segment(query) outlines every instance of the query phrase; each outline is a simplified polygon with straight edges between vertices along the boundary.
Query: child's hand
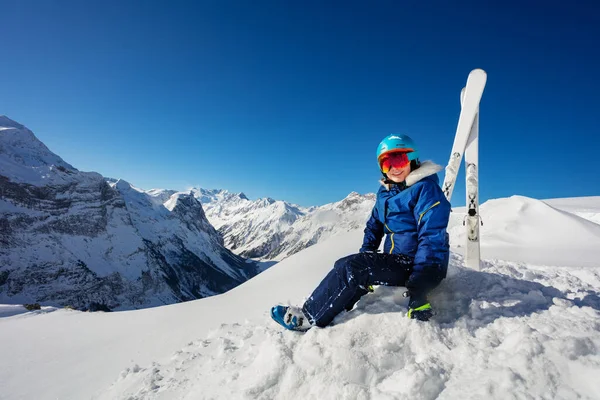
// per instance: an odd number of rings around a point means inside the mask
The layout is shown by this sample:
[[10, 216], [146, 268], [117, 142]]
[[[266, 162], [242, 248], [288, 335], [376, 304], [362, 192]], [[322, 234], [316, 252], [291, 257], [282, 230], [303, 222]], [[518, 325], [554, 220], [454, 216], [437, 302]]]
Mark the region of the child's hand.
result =
[[429, 321], [430, 318], [434, 315], [433, 310], [431, 307], [430, 303], [426, 303], [425, 305], [415, 308], [410, 308], [408, 312], [407, 316], [412, 319], [416, 319], [422, 321]]

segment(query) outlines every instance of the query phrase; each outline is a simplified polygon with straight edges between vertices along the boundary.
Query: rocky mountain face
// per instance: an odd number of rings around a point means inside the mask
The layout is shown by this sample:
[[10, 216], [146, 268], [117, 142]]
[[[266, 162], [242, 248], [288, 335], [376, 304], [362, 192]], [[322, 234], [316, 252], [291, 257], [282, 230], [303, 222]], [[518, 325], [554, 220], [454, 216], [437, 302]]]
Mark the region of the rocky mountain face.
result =
[[42, 302], [48, 304], [79, 308], [124, 309], [147, 307], [201, 298], [227, 291], [255, 275], [258, 270], [256, 264], [234, 254], [224, 246], [223, 238], [210, 224], [200, 203], [193, 194], [170, 191], [142, 191], [122, 180], [108, 180], [97, 173], [79, 171], [52, 152], [26, 128], [4, 116], [0, 116], [0, 302], [11, 303]]
[[192, 193], [201, 201], [211, 224], [223, 235], [225, 245], [234, 252], [245, 257], [273, 260], [280, 260], [334, 235], [363, 227], [370, 214], [375, 201], [375, 194], [361, 195], [354, 192], [341, 201], [318, 207], [304, 208], [282, 201], [278, 201], [268, 198], [251, 201], [243, 193], [237, 194], [222, 190], [193, 189]]

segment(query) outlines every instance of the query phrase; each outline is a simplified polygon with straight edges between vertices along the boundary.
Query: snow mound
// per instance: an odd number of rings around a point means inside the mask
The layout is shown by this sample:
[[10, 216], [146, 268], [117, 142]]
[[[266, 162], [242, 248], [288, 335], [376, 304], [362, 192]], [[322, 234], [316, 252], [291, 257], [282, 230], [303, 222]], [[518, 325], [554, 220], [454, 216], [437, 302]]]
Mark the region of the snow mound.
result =
[[[508, 198], [489, 200], [480, 207], [483, 223], [480, 232], [483, 258], [519, 261], [550, 265], [570, 265], [575, 260], [582, 260], [583, 265], [600, 266], [600, 225], [580, 216], [554, 207], [543, 201], [521, 196], [513, 196]], [[466, 232], [462, 224], [463, 214], [454, 214], [449, 229], [453, 247], [459, 250], [466, 242]]]
[[[597, 330], [600, 319], [600, 300], [597, 287], [583, 294], [552, 286], [552, 280], [569, 275], [555, 271], [530, 275], [528, 281], [514, 264], [507, 263], [486, 263], [483, 273], [461, 268], [463, 259], [454, 257], [450, 275], [431, 297], [439, 313], [432, 323], [423, 323], [405, 318], [407, 301], [399, 288], [377, 287], [375, 293], [364, 297], [353, 311], [339, 315], [332, 326], [324, 329], [314, 328], [304, 334], [284, 331], [264, 314], [262, 319], [221, 325], [202, 338], [190, 342], [165, 361], [141, 367], [136, 364], [124, 370], [112, 386], [98, 398], [158, 399], [185, 398], [295, 399], [300, 398], [452, 399], [559, 398], [598, 398], [600, 390], [592, 378], [600, 373], [600, 335]], [[579, 286], [592, 289], [587, 283], [575, 280]], [[565, 366], [574, 373], [565, 373]]]

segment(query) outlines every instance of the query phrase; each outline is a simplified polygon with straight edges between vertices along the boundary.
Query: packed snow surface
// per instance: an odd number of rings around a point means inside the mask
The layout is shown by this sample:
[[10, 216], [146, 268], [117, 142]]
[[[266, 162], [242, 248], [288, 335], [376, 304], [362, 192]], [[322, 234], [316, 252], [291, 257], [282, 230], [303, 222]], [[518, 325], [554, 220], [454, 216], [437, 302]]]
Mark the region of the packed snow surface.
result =
[[458, 209], [449, 228], [453, 250], [448, 276], [430, 297], [437, 314], [429, 323], [406, 319], [406, 301], [401, 288], [379, 287], [361, 300], [353, 311], [340, 314], [332, 326], [301, 333], [286, 331], [269, 319], [268, 308], [277, 303], [301, 304], [339, 257], [356, 252], [362, 240], [362, 229], [333, 237], [299, 252], [225, 294], [186, 303], [141, 310], [110, 313], [85, 313], [63, 309], [52, 312], [21, 313], [19, 309], [0, 319], [0, 399], [287, 399], [308, 398], [331, 399], [599, 399], [600, 395], [600, 229], [594, 221], [600, 198], [549, 203], [517, 196], [485, 203], [481, 210], [484, 220], [482, 234], [484, 261], [480, 272], [464, 268], [460, 251], [463, 235]]

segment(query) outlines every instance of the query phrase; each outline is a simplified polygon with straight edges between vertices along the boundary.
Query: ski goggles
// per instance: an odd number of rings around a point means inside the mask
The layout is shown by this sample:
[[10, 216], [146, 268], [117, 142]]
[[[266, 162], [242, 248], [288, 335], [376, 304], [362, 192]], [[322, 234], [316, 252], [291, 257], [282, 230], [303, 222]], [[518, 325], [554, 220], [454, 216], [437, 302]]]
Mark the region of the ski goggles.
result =
[[395, 152], [395, 153], [391, 153], [383, 156], [380, 160], [380, 165], [382, 173], [387, 173], [393, 168], [399, 169], [405, 167], [411, 163], [406, 152]]

